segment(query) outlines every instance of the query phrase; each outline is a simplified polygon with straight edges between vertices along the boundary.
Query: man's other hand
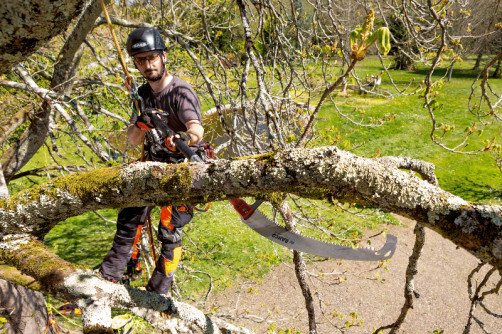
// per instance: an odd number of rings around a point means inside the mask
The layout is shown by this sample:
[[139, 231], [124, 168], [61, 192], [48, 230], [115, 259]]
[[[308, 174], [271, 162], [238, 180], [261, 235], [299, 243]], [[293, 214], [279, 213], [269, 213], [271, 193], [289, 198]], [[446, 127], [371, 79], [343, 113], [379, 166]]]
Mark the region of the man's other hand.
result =
[[181, 131], [175, 133], [174, 136], [167, 137], [165, 140], [165, 146], [170, 150], [174, 152], [176, 151], [180, 151], [178, 147], [176, 145], [174, 141], [174, 140], [179, 139], [181, 139], [185, 144], [190, 145], [191, 138], [190, 135], [185, 132]]
[[191, 141], [191, 139], [190, 135], [185, 132], [181, 131], [179, 132], [177, 132], [174, 137], [180, 139], [188, 145], [190, 145]]
[[144, 111], [141, 115], [138, 116], [136, 123], [135, 121], [135, 126], [143, 130], [149, 130], [154, 128], [155, 126], [153, 123], [151, 118], [148, 112]]

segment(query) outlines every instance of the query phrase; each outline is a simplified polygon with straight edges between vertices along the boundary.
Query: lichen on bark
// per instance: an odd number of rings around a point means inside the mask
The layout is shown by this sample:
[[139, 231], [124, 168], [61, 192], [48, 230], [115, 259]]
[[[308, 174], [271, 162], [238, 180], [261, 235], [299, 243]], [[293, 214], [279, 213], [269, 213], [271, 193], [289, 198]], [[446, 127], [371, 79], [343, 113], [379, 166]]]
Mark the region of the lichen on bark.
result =
[[129, 164], [64, 177], [33, 188], [0, 202], [0, 218], [3, 234], [26, 233], [40, 237], [58, 222], [70, 216], [97, 209], [135, 206], [198, 203], [245, 196], [264, 196], [283, 192], [316, 199], [331, 199], [364, 205], [399, 214], [418, 221], [425, 226], [433, 229], [483, 260], [502, 268], [502, 260], [497, 256], [499, 248], [493, 243], [502, 236], [501, 207], [494, 205], [482, 206], [469, 203], [416, 176], [385, 164], [380, 164], [378, 160], [362, 158], [334, 147], [322, 147], [311, 149], [289, 149], [276, 152], [272, 155], [233, 160], [214, 160], [207, 163], [188, 163], [175, 165], [153, 162]]
[[42, 46], [52, 38], [66, 29], [70, 23], [78, 14], [82, 7], [84, 0], [36, 0], [26, 1], [3, 1], [0, 7], [0, 74], [8, 73], [13, 66], [25, 60], [27, 56]]

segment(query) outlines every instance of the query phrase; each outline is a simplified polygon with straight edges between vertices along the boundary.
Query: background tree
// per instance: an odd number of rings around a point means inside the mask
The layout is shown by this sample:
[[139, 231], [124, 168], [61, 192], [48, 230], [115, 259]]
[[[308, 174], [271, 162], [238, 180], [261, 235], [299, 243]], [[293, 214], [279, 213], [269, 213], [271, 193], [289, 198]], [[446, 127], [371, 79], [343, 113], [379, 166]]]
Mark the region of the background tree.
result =
[[501, 33], [496, 24], [500, 22], [502, 9], [500, 1], [495, 0], [493, 1], [488, 1], [475, 5], [471, 2], [462, 14], [465, 16], [469, 16], [469, 21], [465, 35], [469, 35], [473, 38], [466, 38], [463, 44], [467, 51], [472, 55], [476, 55], [476, 61], [472, 70], [479, 70], [481, 65], [481, 60], [484, 55], [488, 56], [494, 54], [500, 53], [500, 37]]

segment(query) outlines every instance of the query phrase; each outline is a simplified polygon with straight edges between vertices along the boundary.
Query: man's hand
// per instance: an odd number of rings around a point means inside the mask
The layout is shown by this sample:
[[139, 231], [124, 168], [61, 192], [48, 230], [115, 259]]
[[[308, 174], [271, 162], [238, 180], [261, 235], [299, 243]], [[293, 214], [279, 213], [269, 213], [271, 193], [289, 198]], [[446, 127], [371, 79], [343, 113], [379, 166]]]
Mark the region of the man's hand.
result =
[[168, 137], [165, 140], [165, 144], [168, 149], [174, 152], [177, 150], [179, 151], [179, 150], [174, 142], [174, 140], [179, 139], [181, 139], [185, 144], [190, 145], [191, 139], [190, 135], [185, 132], [181, 131], [176, 133], [175, 132], [174, 136]]
[[188, 145], [190, 145], [191, 141], [191, 137], [188, 133], [181, 131], [179, 132], [177, 132], [174, 137], [180, 139]]
[[135, 121], [135, 126], [143, 130], [149, 130], [155, 128], [155, 126], [152, 121], [151, 116], [154, 117], [151, 110], [145, 110], [142, 114], [138, 116], [136, 123]]

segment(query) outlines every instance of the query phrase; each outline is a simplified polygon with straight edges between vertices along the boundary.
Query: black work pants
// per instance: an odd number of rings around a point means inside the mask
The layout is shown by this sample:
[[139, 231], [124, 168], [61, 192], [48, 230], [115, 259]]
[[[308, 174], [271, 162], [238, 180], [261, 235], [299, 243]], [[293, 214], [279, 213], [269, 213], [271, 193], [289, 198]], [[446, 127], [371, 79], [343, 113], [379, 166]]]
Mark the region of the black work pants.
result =
[[[180, 206], [174, 206], [162, 207], [161, 212], [161, 217], [158, 228], [158, 239], [161, 243], [161, 251], [156, 263], [155, 269], [147, 285], [147, 290], [161, 294], [167, 294], [171, 285], [173, 276], [181, 256], [181, 238], [183, 226], [190, 222], [193, 216], [193, 210], [191, 206], [185, 205]], [[123, 276], [126, 265], [135, 252], [142, 228], [152, 208], [153, 207], [133, 207], [120, 209], [117, 221], [117, 231], [115, 235], [112, 247], [104, 259], [100, 271], [104, 278], [115, 280], [120, 280]]]

